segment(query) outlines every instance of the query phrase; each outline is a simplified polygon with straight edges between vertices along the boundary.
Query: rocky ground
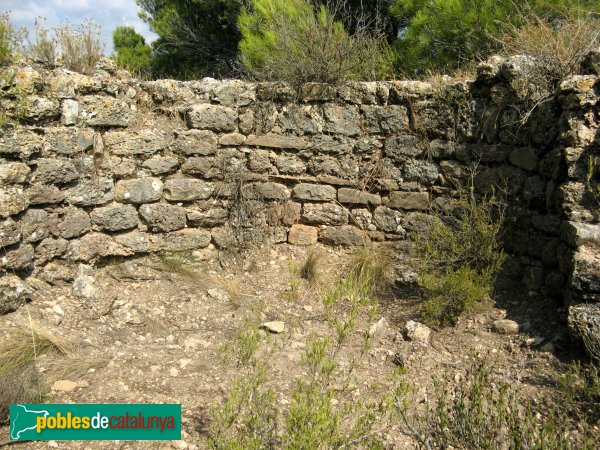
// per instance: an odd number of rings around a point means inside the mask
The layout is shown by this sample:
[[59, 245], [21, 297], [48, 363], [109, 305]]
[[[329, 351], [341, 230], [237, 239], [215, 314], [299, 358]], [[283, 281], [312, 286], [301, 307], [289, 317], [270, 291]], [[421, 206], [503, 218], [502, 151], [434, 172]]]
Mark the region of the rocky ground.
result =
[[[281, 406], [289, 402], [289, 389], [296, 377], [306, 340], [311, 333], [323, 334], [328, 327], [318, 290], [299, 280], [290, 266], [305, 261], [308, 248], [282, 244], [269, 248], [261, 248], [239, 255], [219, 253], [210, 247], [193, 255], [186, 262], [176, 258], [145, 257], [126, 261], [113, 260], [93, 269], [82, 267], [74, 284], [50, 285], [41, 281], [33, 282], [36, 291], [33, 302], [13, 313], [0, 317], [0, 331], [33, 322], [80, 345], [79, 357], [91, 363], [84, 371], [57, 372], [56, 366], [64, 363], [49, 355], [38, 358], [37, 367], [47, 374], [50, 388], [48, 402], [100, 403], [181, 403], [183, 412], [183, 440], [176, 442], [32, 442], [10, 444], [16, 448], [120, 449], [205, 448], [207, 423], [212, 405], [221, 403], [239, 371], [223, 358], [222, 345], [233, 341], [234, 336], [261, 302], [260, 322], [281, 321], [286, 325], [283, 333], [264, 333], [269, 343], [268, 372]], [[552, 301], [500, 280], [495, 306], [484, 314], [460, 321], [456, 327], [407, 333], [406, 322], [418, 319], [420, 295], [410, 282], [414, 276], [401, 243], [387, 243], [395, 249], [395, 288], [381, 299], [377, 320], [383, 318], [372, 347], [358, 365], [355, 375], [365, 387], [377, 381], [386, 383], [399, 362], [408, 369], [407, 377], [413, 385], [417, 403], [426, 402], [431, 388], [431, 375], [446, 373], [457, 381], [462, 377], [473, 354], [489, 358], [493, 365], [494, 374], [521, 389], [527, 397], [544, 401], [554, 387], [556, 374], [571, 355], [563, 319], [566, 312]], [[319, 270], [323, 284], [343, 272], [349, 258], [348, 251], [317, 245], [322, 257]], [[415, 448], [415, 441], [392, 428], [381, 432], [389, 448]], [[373, 324], [360, 323], [359, 331], [367, 331]], [[514, 321], [520, 326], [517, 334], [513, 322], [498, 322], [498, 318]], [[0, 440], [9, 434], [6, 427], [0, 430]]]

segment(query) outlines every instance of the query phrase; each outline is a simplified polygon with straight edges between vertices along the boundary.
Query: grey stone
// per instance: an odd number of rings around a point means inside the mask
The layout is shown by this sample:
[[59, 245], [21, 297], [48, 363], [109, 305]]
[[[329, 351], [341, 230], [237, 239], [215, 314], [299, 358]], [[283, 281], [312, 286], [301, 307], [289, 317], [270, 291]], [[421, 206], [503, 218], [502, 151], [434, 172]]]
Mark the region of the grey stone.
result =
[[68, 242], [66, 239], [60, 238], [55, 239], [51, 238], [45, 238], [35, 249], [35, 260], [36, 264], [42, 265], [55, 258], [62, 256], [67, 250], [68, 246]]
[[76, 277], [73, 283], [73, 291], [78, 297], [90, 300], [96, 298], [98, 290], [96, 286], [96, 281], [94, 276], [93, 267], [83, 264], [79, 264]]
[[403, 171], [404, 177], [406, 181], [416, 181], [428, 185], [433, 185], [436, 181], [438, 179], [439, 173], [437, 166], [426, 161], [416, 160], [406, 161]]
[[150, 171], [154, 175], [161, 175], [170, 173], [175, 171], [179, 165], [178, 160], [172, 157], [154, 157], [147, 160], [141, 165]]
[[215, 154], [218, 148], [217, 143], [217, 136], [212, 131], [206, 130], [191, 130], [183, 132], [178, 132], [176, 138], [171, 147], [174, 152], [183, 155], [199, 155], [206, 156]]
[[92, 232], [87, 234], [79, 239], [71, 241], [68, 248], [67, 253], [68, 258], [73, 261], [94, 262], [106, 257], [123, 256], [131, 256], [134, 252], [130, 249], [116, 242], [114, 238], [104, 233], [96, 233]]
[[359, 246], [364, 244], [370, 240], [366, 233], [351, 225], [344, 225], [339, 227], [330, 227], [319, 233], [319, 240], [327, 244], [343, 246]]
[[242, 187], [242, 192], [245, 198], [249, 199], [264, 200], [286, 200], [290, 198], [290, 190], [284, 185], [272, 182], [256, 182], [247, 184]]
[[0, 187], [0, 218], [5, 218], [19, 213], [27, 208], [29, 204], [28, 196], [28, 192], [23, 189], [23, 188], [15, 186], [9, 186], [5, 187]]
[[360, 133], [360, 117], [357, 108], [353, 106], [343, 106], [332, 104], [326, 104], [323, 108], [325, 122], [323, 128], [325, 132], [350, 136], [354, 136]]
[[25, 282], [15, 275], [11, 274], [6, 274], [0, 278], [0, 315], [4, 315], [8, 313], [16, 311], [20, 307], [32, 299], [33, 290]]
[[207, 178], [210, 178], [216, 174], [213, 166], [215, 162], [214, 158], [210, 157], [188, 157], [181, 167], [182, 173], [187, 174], [201, 175]]
[[341, 206], [336, 204], [327, 203], [325, 204], [304, 204], [302, 215], [302, 220], [307, 223], [312, 224], [339, 225], [348, 223], [348, 211]]
[[168, 232], [177, 230], [185, 227], [186, 223], [186, 214], [185, 209], [179, 206], [160, 203], [142, 205], [139, 210], [139, 214], [152, 230], [156, 232]]
[[155, 202], [161, 198], [163, 190], [163, 183], [158, 178], [138, 178], [140, 179], [122, 180], [117, 182], [114, 193], [115, 199], [119, 202], [125, 203], [140, 204]]
[[190, 128], [202, 129], [206, 129], [214, 131], [225, 132], [235, 131], [237, 128], [237, 112], [233, 109], [222, 106], [207, 104], [199, 104], [191, 107], [186, 115], [187, 123]]
[[63, 124], [68, 126], [71, 125], [76, 125], [79, 113], [79, 101], [72, 99], [66, 99], [62, 101], [62, 117], [61, 119]]
[[390, 193], [390, 198], [387, 207], [409, 210], [425, 210], [429, 209], [429, 194], [426, 192], [405, 192], [395, 191]]
[[405, 231], [401, 224], [402, 222], [400, 213], [385, 206], [380, 206], [375, 209], [373, 217], [373, 223], [379, 230], [390, 233], [397, 233], [401, 235], [405, 235]]
[[406, 334], [407, 338], [412, 341], [418, 342], [422, 344], [428, 344], [430, 339], [431, 329], [425, 325], [415, 321], [411, 320], [406, 322], [405, 326]]
[[7, 156], [26, 161], [33, 155], [39, 153], [42, 147], [42, 137], [33, 132], [22, 131], [20, 128], [19, 131], [11, 133], [7, 132], [0, 138], [0, 156], [3, 157]]
[[243, 134], [237, 133], [228, 133], [230, 134], [225, 134], [219, 137], [219, 141], [218, 141], [220, 145], [229, 146], [239, 146], [245, 142], [246, 138]]
[[422, 154], [424, 150], [424, 143], [419, 137], [412, 135], [399, 135], [390, 137], [384, 142], [384, 148], [385, 156], [397, 162], [403, 162]]
[[49, 236], [48, 213], [42, 209], [28, 209], [20, 219], [21, 229], [24, 243], [30, 243], [40, 241]]
[[16, 162], [14, 163], [0, 164], [0, 185], [13, 184], [22, 184], [26, 182], [31, 171], [29, 167], [25, 164]]
[[25, 100], [27, 107], [22, 110], [22, 120], [30, 122], [41, 122], [53, 120], [60, 116], [60, 105], [57, 100], [44, 97], [32, 96], [28, 96]]
[[277, 169], [273, 166], [271, 162], [270, 151], [266, 150], [255, 149], [251, 151], [249, 155], [248, 166], [251, 171], [261, 173], [266, 173], [277, 174]]
[[266, 322], [260, 325], [262, 326], [260, 327], [272, 333], [276, 334], [280, 334], [284, 332], [285, 332], [285, 323], [282, 321], [272, 321], [270, 322]]
[[131, 229], [137, 227], [138, 223], [138, 213], [134, 206], [127, 205], [115, 204], [108, 206], [94, 209], [90, 214], [92, 222], [103, 230], [112, 231], [121, 231]]
[[14, 244], [20, 241], [22, 236], [21, 229], [21, 225], [17, 222], [13, 221], [10, 217], [4, 220], [0, 220], [0, 248], [9, 246]]
[[53, 159], [44, 158], [36, 161], [37, 168], [34, 174], [34, 180], [46, 184], [64, 185], [78, 180], [80, 176], [80, 172], [72, 162], [67, 160]]
[[211, 234], [208, 230], [187, 228], [182, 230], [172, 232], [161, 235], [156, 235], [152, 236], [152, 247], [154, 251], [169, 251], [173, 252], [195, 250], [207, 247], [211, 241]]
[[340, 98], [349, 103], [360, 105], [376, 105], [378, 102], [378, 82], [354, 82], [350, 81], [338, 86], [338, 94]]
[[151, 250], [150, 234], [137, 231], [132, 231], [130, 232], [121, 234], [114, 236], [114, 240], [124, 248], [131, 252], [132, 254], [147, 253]]
[[207, 211], [193, 210], [187, 210], [187, 217], [188, 221], [191, 226], [207, 227], [211, 227], [223, 225], [227, 221], [228, 213], [227, 209], [219, 207], [210, 207]]
[[326, 101], [333, 100], [337, 94], [335, 86], [325, 83], [309, 82], [302, 85], [299, 92], [301, 100], [306, 102], [321, 101]]
[[582, 245], [589, 243], [600, 242], [600, 224], [590, 224], [568, 221], [563, 221], [561, 227], [561, 233], [563, 240], [573, 247]]
[[254, 103], [256, 99], [256, 87], [254, 84], [238, 80], [224, 80], [214, 89], [212, 100], [221, 104], [222, 105], [236, 107], [249, 105]]
[[213, 185], [202, 180], [183, 178], [174, 178], [166, 181], [164, 185], [164, 195], [167, 200], [172, 201], [185, 201], [202, 200], [210, 198], [213, 192]]
[[111, 131], [104, 134], [104, 144], [106, 148], [111, 155], [122, 156], [150, 156], [167, 148], [168, 136], [166, 132], [155, 130], [140, 130], [138, 131]]
[[299, 137], [282, 135], [271, 133], [263, 135], [257, 136], [252, 135], [248, 137], [245, 144], [251, 146], [265, 147], [269, 148], [284, 149], [291, 149], [300, 150], [309, 147], [309, 142], [303, 138]]
[[276, 166], [280, 173], [285, 174], [297, 175], [306, 172], [306, 165], [303, 160], [298, 157], [294, 155], [279, 155], [274, 161], [275, 166]]
[[76, 275], [75, 270], [72, 264], [64, 261], [51, 261], [43, 267], [41, 271], [38, 275], [40, 279], [52, 285], [72, 283]]
[[409, 131], [409, 123], [407, 110], [404, 106], [394, 105], [386, 106], [362, 106], [361, 110], [364, 116], [365, 131], [369, 133], [397, 133]]
[[510, 154], [509, 159], [512, 164], [516, 166], [524, 169], [530, 171], [537, 169], [538, 159], [534, 149], [529, 147], [528, 147], [514, 149]]
[[71, 208], [66, 208], [59, 212], [60, 220], [57, 225], [56, 230], [52, 230], [52, 233], [66, 239], [77, 237], [91, 230], [91, 221], [88, 213], [81, 209], [73, 207]]
[[518, 334], [520, 328], [518, 323], [512, 320], [504, 319], [501, 319], [494, 321], [493, 326], [495, 331], [501, 334]]
[[0, 249], [0, 269], [18, 271], [27, 270], [32, 267], [34, 258], [34, 247], [30, 244], [21, 244], [18, 248], [10, 250], [6, 249]]
[[380, 195], [354, 189], [348, 188], [340, 188], [338, 191], [338, 201], [342, 203], [358, 205], [372, 205], [376, 206], [381, 204], [381, 199]]
[[58, 187], [51, 185], [36, 184], [30, 186], [27, 192], [29, 196], [29, 202], [32, 206], [48, 204], [55, 204], [60, 203], [67, 197], [67, 192], [61, 191]]
[[299, 183], [292, 189], [292, 196], [294, 199], [311, 201], [330, 201], [336, 199], [336, 190], [332, 186], [304, 183]]
[[77, 206], [93, 206], [105, 204], [113, 200], [113, 180], [106, 178], [96, 178], [98, 179], [86, 180], [78, 184], [69, 190], [67, 198], [70, 204]]
[[80, 99], [79, 110], [79, 118], [86, 124], [92, 127], [127, 127], [136, 116], [136, 112], [130, 108], [130, 105], [125, 101], [108, 96], [85, 96]]

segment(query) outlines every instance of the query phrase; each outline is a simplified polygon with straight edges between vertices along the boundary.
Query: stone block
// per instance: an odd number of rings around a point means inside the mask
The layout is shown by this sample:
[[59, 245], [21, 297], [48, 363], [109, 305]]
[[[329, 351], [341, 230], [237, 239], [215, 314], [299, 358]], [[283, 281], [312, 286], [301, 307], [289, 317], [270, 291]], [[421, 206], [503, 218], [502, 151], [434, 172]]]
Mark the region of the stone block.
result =
[[298, 224], [291, 225], [288, 235], [288, 243], [301, 246], [308, 245], [316, 244], [318, 239], [318, 229], [315, 227]]

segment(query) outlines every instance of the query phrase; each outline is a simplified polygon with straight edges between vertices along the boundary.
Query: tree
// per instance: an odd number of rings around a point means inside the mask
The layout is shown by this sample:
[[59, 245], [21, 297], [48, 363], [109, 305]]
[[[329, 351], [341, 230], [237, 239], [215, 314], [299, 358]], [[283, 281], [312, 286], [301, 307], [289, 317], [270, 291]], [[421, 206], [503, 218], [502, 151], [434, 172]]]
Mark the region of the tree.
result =
[[136, 0], [142, 10], [140, 16], [160, 38], [152, 43], [154, 58], [154, 71], [156, 75], [187, 79], [208, 76], [222, 77], [235, 75], [238, 69], [237, 56], [240, 36], [237, 26], [237, 19], [244, 0]]
[[283, 80], [295, 85], [311, 81], [335, 83], [340, 81], [377, 79], [389, 75], [390, 63], [390, 53], [382, 34], [372, 33], [366, 26], [358, 26], [352, 36], [345, 29], [343, 23], [335, 18], [336, 12], [321, 5], [317, 7], [308, 0], [250, 0], [250, 9], [242, 9], [238, 22], [242, 38], [239, 45], [241, 62], [250, 74], [259, 79]]
[[127, 26], [118, 26], [113, 33], [113, 42], [115, 53], [113, 57], [119, 66], [124, 67], [136, 73], [147, 73], [150, 69], [152, 63], [151, 54], [151, 47], [145, 43], [144, 37], [134, 31], [133, 27]]
[[401, 70], [413, 76], [429, 69], [440, 72], [448, 72], [472, 62], [484, 59], [502, 48], [501, 39], [506, 30], [519, 26], [526, 17], [533, 15], [558, 18], [580, 14], [585, 9], [597, 11], [600, 4], [599, 0], [527, 0], [519, 2], [512, 0], [396, 0], [391, 10], [401, 25], [401, 30], [395, 47], [402, 65]]

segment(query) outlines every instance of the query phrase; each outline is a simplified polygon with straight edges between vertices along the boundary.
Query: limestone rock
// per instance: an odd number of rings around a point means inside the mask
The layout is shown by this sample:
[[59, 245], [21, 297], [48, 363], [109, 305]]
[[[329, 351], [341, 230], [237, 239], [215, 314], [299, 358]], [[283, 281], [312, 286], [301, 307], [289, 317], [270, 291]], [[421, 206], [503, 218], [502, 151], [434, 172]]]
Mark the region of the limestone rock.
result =
[[27, 302], [31, 301], [33, 292], [29, 285], [15, 275], [11, 274], [6, 274], [0, 278], [0, 316], [17, 310], [21, 306]]
[[103, 229], [109, 231], [122, 231], [137, 227], [138, 223], [138, 213], [134, 206], [115, 204], [108, 206], [94, 209], [91, 213], [90, 216], [93, 223]]
[[426, 344], [429, 343], [431, 333], [431, 329], [425, 325], [415, 321], [411, 320], [406, 322], [405, 328], [406, 330], [406, 335], [409, 340], [418, 342], [422, 344]]
[[106, 178], [100, 178], [92, 180], [86, 180], [79, 183], [68, 191], [67, 199], [70, 204], [78, 206], [95, 206], [105, 204], [113, 200], [113, 180]]
[[246, 145], [281, 149], [292, 149], [299, 150], [307, 148], [309, 146], [309, 142], [300, 137], [280, 135], [278, 134], [272, 133], [258, 136], [249, 136], [246, 141]]
[[25, 164], [16, 162], [14, 163], [0, 164], [0, 185], [13, 184], [22, 184], [26, 182], [31, 171], [29, 167]]
[[348, 211], [340, 205], [330, 203], [322, 204], [310, 204], [306, 203], [303, 208], [302, 218], [306, 223], [313, 224], [340, 225], [348, 223]]
[[67, 196], [67, 191], [62, 191], [57, 187], [52, 185], [34, 184], [29, 187], [28, 191], [30, 204], [35, 206], [37, 205], [54, 204], [61, 203]]
[[0, 220], [0, 248], [9, 246], [21, 241], [22, 236], [21, 225], [10, 218], [4, 220]]
[[72, 162], [67, 160], [42, 158], [36, 161], [37, 168], [34, 174], [34, 180], [46, 184], [62, 185], [73, 182], [79, 179], [80, 175], [80, 172]]
[[0, 218], [5, 218], [17, 214], [26, 209], [29, 204], [28, 193], [22, 188], [14, 186], [9, 186], [5, 187], [0, 187]]
[[133, 155], [148, 156], [152, 155], [163, 150], [167, 147], [168, 140], [168, 136], [166, 132], [150, 129], [136, 131], [111, 131], [104, 134], [104, 145], [112, 155], [121, 156], [129, 156]]
[[171, 147], [174, 152], [183, 155], [199, 155], [206, 156], [215, 154], [217, 151], [217, 137], [212, 131], [206, 130], [189, 130], [182, 132], [177, 132], [177, 136]]
[[381, 204], [381, 199], [380, 195], [354, 189], [348, 188], [340, 188], [338, 191], [338, 202], [343, 203], [358, 205], [372, 205], [376, 206]]
[[147, 160], [141, 165], [150, 171], [154, 175], [161, 175], [170, 173], [175, 171], [179, 164], [176, 158], [170, 157], [154, 157]]
[[519, 334], [519, 325], [517, 322], [507, 319], [500, 319], [493, 322], [493, 327], [495, 331], [501, 334], [505, 334], [509, 335], [514, 334]]
[[212, 184], [200, 180], [188, 178], [175, 178], [166, 181], [164, 185], [165, 194], [165, 198], [170, 201], [185, 201], [204, 200], [210, 198], [213, 192], [213, 188]]
[[425, 210], [429, 209], [429, 194], [426, 192], [406, 192], [394, 191], [390, 193], [390, 200], [387, 206], [393, 208], [409, 210]]
[[202, 129], [206, 129], [214, 131], [227, 132], [236, 130], [237, 126], [237, 112], [233, 109], [222, 106], [207, 104], [200, 104], [192, 106], [186, 115], [187, 123], [190, 128]]
[[353, 226], [345, 225], [344, 226], [327, 228], [319, 234], [319, 238], [322, 242], [333, 245], [346, 246], [356, 246], [363, 245], [370, 240], [369, 239], [368, 235], [364, 232]]
[[163, 189], [163, 183], [158, 178], [138, 178], [140, 179], [122, 180], [117, 182], [114, 194], [116, 200], [123, 203], [141, 204], [155, 202], [161, 198]]
[[168, 232], [177, 230], [185, 227], [186, 223], [186, 213], [185, 209], [179, 206], [161, 203], [160, 203], [142, 205], [139, 210], [140, 215], [142, 218], [154, 232]]
[[0, 249], [0, 268], [11, 271], [16, 271], [27, 270], [32, 267], [34, 259], [34, 250], [32, 244], [21, 244], [18, 248], [10, 250], [6, 249]]
[[66, 239], [77, 237], [91, 230], [91, 221], [88, 213], [81, 209], [73, 207], [72, 208], [68, 208], [58, 211], [60, 218], [56, 230], [52, 230], [52, 233]]
[[276, 334], [280, 334], [284, 332], [285, 332], [285, 323], [282, 321], [273, 321], [269, 322], [266, 322], [261, 325], [261, 329], [262, 328], [272, 333]]
[[330, 201], [336, 199], [336, 190], [332, 186], [315, 184], [299, 183], [292, 189], [292, 196], [294, 199], [311, 201]]

